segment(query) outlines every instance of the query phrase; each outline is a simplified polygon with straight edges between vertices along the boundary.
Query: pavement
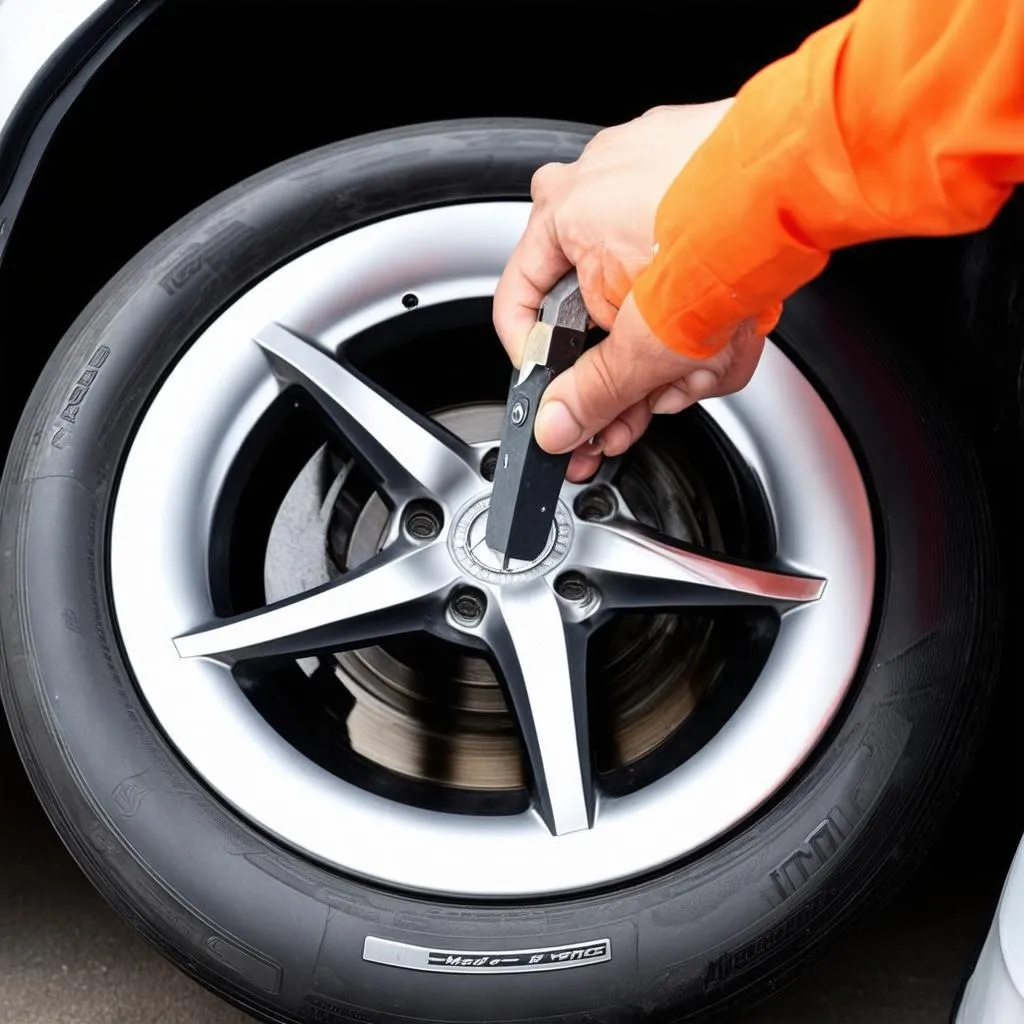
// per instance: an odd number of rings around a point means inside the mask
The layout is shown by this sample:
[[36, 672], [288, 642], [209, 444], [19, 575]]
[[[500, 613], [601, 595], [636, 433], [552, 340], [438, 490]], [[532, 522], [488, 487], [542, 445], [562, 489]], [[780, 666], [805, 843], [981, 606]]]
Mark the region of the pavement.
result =
[[[0, 755], [0, 1020], [5, 1024], [241, 1024], [252, 1019], [222, 1003], [179, 972], [146, 945], [91, 888], [56, 837], [37, 804], [13, 754]], [[967, 810], [951, 823], [944, 840], [893, 905], [841, 941], [793, 985], [741, 1018], [747, 1024], [946, 1024], [951, 1001], [988, 924], [1013, 847], [1007, 840], [995, 844], [982, 864], [975, 858], [970, 872], [964, 872], [971, 810]]]

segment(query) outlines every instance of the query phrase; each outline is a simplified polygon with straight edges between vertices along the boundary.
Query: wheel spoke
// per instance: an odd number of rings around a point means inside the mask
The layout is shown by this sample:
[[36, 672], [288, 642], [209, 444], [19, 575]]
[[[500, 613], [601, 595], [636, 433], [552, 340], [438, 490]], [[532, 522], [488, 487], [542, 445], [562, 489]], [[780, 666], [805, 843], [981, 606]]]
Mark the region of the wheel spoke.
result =
[[496, 588], [497, 611], [489, 617], [486, 638], [496, 660], [520, 726], [532, 772], [537, 807], [553, 834], [558, 835], [590, 828], [593, 814], [593, 783], [589, 748], [585, 668], [587, 636], [581, 626], [564, 621], [555, 594], [542, 579], [527, 587]]
[[783, 610], [794, 605], [815, 601], [822, 595], [826, 581], [818, 577], [770, 571], [737, 561], [700, 553], [638, 523], [620, 520], [609, 523], [577, 523], [575, 565], [596, 583], [601, 593], [603, 607], [619, 609], [694, 606], [772, 606]]
[[252, 658], [289, 655], [294, 657], [366, 644], [380, 639], [423, 628], [429, 608], [456, 576], [444, 544], [437, 543], [424, 547], [408, 547], [394, 554], [391, 549], [379, 554], [339, 580], [250, 613], [243, 614], [174, 639], [176, 649], [182, 658], [205, 657], [231, 662]]
[[324, 410], [385, 493], [399, 502], [426, 492], [457, 501], [480, 489], [481, 483], [473, 467], [478, 460], [472, 450], [439, 425], [407, 407], [353, 370], [277, 323], [264, 328], [255, 339], [282, 380], [301, 386]]

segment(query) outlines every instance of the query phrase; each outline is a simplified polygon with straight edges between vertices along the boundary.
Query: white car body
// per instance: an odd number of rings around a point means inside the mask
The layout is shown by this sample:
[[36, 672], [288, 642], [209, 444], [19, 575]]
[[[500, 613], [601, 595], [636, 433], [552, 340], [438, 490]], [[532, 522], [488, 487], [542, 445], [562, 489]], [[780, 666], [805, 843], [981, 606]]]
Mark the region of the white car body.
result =
[[1021, 842], [1012, 864], [978, 962], [968, 982], [955, 1024], [1017, 1024], [1024, 1021], [1024, 841]]

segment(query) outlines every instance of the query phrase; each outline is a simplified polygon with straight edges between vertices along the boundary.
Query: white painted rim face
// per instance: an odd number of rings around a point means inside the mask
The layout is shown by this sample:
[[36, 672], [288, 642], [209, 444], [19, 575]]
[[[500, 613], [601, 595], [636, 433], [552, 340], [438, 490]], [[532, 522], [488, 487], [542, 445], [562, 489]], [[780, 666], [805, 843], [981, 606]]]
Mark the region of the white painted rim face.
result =
[[[279, 367], [311, 359], [305, 380], [344, 354], [345, 341], [374, 325], [406, 313], [401, 297], [414, 292], [421, 308], [490, 295], [529, 214], [526, 203], [490, 201], [395, 216], [323, 244], [263, 279], [213, 322], [192, 345], [154, 395], [127, 456], [114, 503], [110, 563], [114, 609], [128, 662], [152, 714], [190, 768], [240, 814], [293, 848], [343, 872], [403, 889], [456, 896], [507, 898], [567, 893], [628, 879], [694, 853], [756, 811], [801, 765], [833, 719], [855, 675], [870, 622], [876, 556], [868, 499], [856, 459], [826, 405], [790, 360], [770, 341], [753, 381], [741, 393], [703, 406], [760, 484], [777, 536], [778, 561], [770, 569], [825, 582], [811, 597], [786, 605], [771, 653], [748, 696], [711, 742], [673, 771], [628, 797], [596, 796], [589, 822], [579, 820], [571, 781], [574, 741], [551, 736], [552, 723], [572, 721], [557, 657], [520, 661], [549, 780], [550, 807], [502, 817], [445, 813], [405, 806], [343, 781], [302, 755], [273, 730], [242, 693], [221, 651], [245, 647], [236, 634], [217, 633], [208, 572], [214, 509], [241, 444], [284, 387]], [[506, 622], [540, 623], [558, 647], [562, 612], [550, 576], [572, 566], [601, 568], [610, 582], [643, 584], [652, 574], [724, 590], [755, 585], [722, 577], [723, 568], [579, 522], [551, 574], [523, 573], [526, 583], [480, 582]], [[418, 478], [432, 485], [449, 523], [488, 490], [485, 482], [412, 441], [406, 447]], [[380, 578], [427, 589], [459, 579], [461, 563], [443, 536], [434, 546], [411, 548]], [[378, 597], [366, 585], [331, 615], [355, 614]], [[370, 418], [373, 397], [354, 391], [354, 404], [338, 415]]]

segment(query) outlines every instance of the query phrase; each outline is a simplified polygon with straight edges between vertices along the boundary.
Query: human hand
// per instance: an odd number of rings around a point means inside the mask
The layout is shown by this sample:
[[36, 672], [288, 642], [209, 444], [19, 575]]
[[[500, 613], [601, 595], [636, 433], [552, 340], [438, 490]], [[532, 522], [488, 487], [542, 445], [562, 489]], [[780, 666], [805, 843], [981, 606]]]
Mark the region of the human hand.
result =
[[653, 414], [677, 412], [702, 399], [739, 390], [750, 380], [763, 348], [763, 338], [749, 321], [730, 327], [712, 358], [689, 360], [666, 347], [649, 329], [631, 296], [632, 283], [653, 257], [655, 216], [659, 202], [681, 169], [724, 115], [732, 100], [700, 105], [656, 108], [632, 122], [597, 133], [574, 164], [546, 164], [535, 173], [532, 184], [533, 206], [528, 225], [499, 282], [494, 301], [494, 326], [513, 363], [519, 365], [525, 339], [547, 292], [572, 266], [577, 268], [582, 296], [593, 321], [610, 335], [582, 355], [574, 367], [557, 377], [546, 390], [536, 421], [537, 443], [550, 452], [574, 451], [568, 478], [583, 481], [595, 472], [603, 455], [620, 455], [643, 434]]

